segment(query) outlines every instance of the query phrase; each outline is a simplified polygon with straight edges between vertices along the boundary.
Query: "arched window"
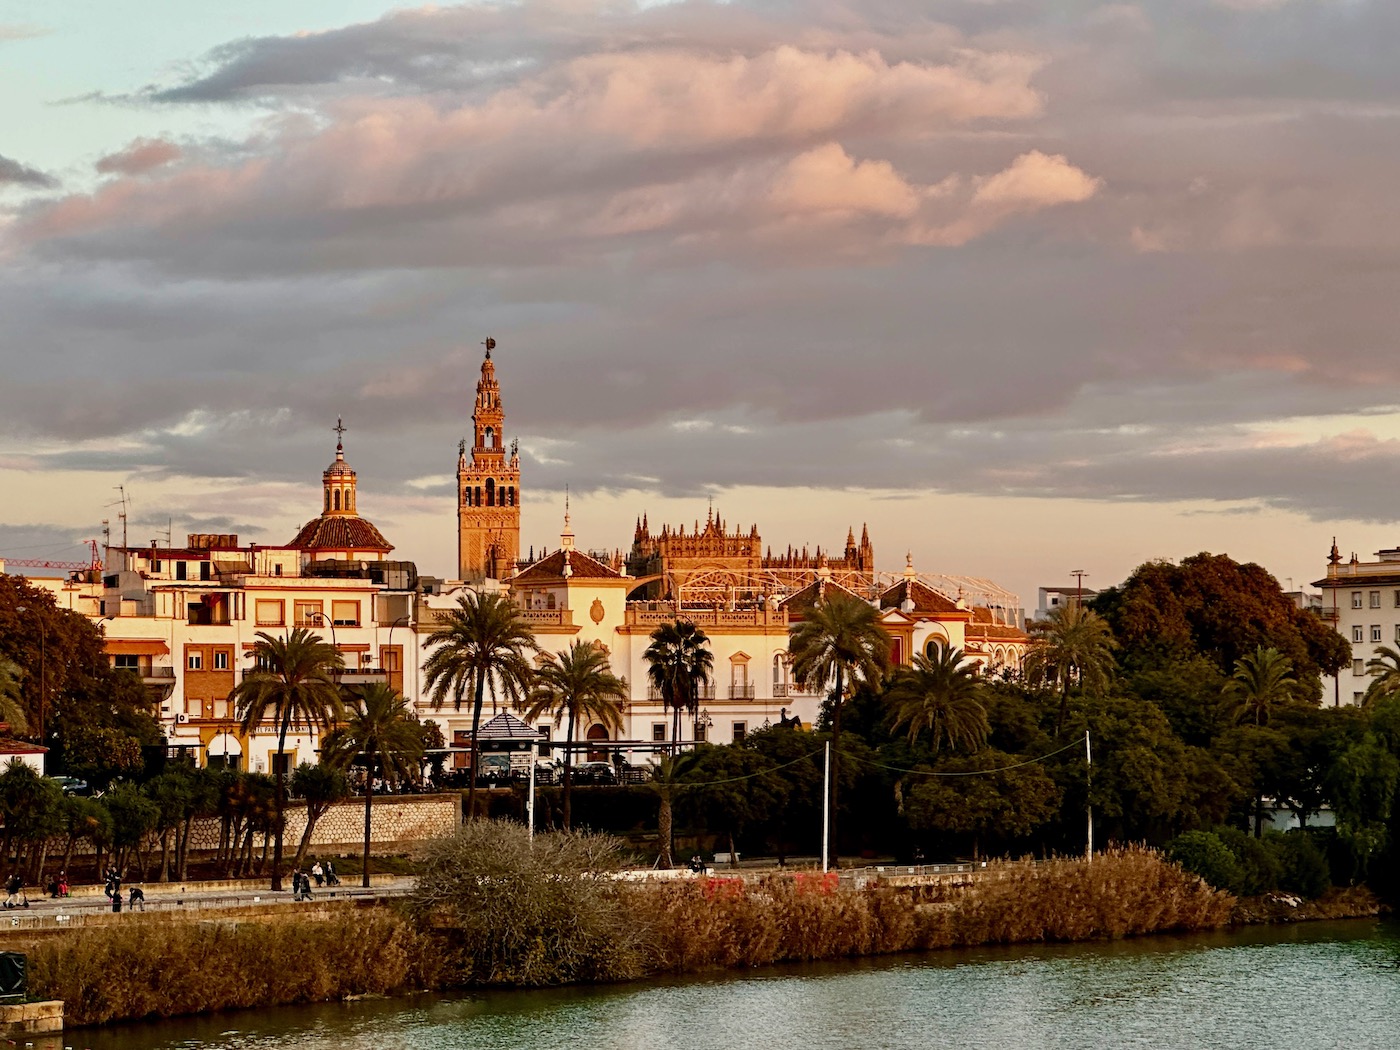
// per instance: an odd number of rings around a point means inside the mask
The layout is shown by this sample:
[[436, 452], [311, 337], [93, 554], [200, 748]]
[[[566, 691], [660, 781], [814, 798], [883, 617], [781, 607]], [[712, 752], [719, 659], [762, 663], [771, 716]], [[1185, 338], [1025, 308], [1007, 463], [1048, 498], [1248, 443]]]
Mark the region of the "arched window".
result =
[[341, 507], [341, 497], [340, 492], [338, 489], [334, 491], [333, 500], [333, 508], [338, 511]]
[[328, 489], [325, 493], [325, 505], [324, 510], [328, 512], [331, 508], [331, 494]]
[[555, 594], [551, 593], [547, 595], [546, 606], [547, 610], [552, 610], [556, 609], [556, 598]]
[[470, 507], [472, 504], [472, 495], [470, 486], [466, 486], [463, 491], [463, 502], [465, 506]]
[[486, 483], [486, 506], [496, 506], [495, 495], [495, 483], [493, 479], [488, 479]]
[[484, 448], [495, 448], [495, 432], [493, 427], [486, 427], [484, 434]]
[[507, 488], [507, 506], [515, 506], [515, 490], [513, 486]]
[[937, 659], [941, 650], [945, 648], [947, 643], [944, 639], [936, 637], [928, 641], [925, 646], [925, 655], [928, 659], [933, 660]]
[[483, 506], [482, 497], [482, 490], [480, 486], [477, 486], [475, 490], [475, 506], [479, 507]]
[[773, 676], [772, 683], [774, 687], [774, 696], [786, 695], [780, 691], [782, 686], [786, 684], [784, 675], [785, 669], [783, 658], [781, 654], [776, 654], [773, 660]]

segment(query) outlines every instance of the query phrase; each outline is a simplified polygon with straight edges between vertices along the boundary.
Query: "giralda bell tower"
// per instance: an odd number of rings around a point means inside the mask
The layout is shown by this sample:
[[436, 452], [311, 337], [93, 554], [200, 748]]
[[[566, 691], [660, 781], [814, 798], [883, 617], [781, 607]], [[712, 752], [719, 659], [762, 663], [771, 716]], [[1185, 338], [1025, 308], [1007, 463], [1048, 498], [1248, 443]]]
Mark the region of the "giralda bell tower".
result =
[[466, 582], [479, 582], [485, 578], [504, 579], [514, 572], [520, 549], [520, 478], [518, 446], [512, 443], [508, 458], [503, 438], [504, 412], [491, 354], [496, 342], [490, 337], [485, 342], [486, 351], [477, 388], [473, 415], [474, 437], [469, 459], [465, 439], [460, 443], [457, 473], [459, 558], [459, 577]]

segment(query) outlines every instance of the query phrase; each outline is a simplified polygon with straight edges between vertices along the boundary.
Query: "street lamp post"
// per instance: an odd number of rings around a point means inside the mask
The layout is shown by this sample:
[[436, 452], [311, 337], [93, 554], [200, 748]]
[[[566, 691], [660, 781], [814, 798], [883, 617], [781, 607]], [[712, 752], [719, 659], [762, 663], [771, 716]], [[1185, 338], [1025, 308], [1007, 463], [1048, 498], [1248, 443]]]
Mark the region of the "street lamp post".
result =
[[[394, 620], [390, 625], [387, 649], [391, 652], [394, 650], [392, 645], [394, 630], [399, 624], [411, 625], [412, 621], [411, 615], [405, 615]], [[406, 669], [401, 659], [399, 669], [401, 676], [401, 683], [403, 674]], [[381, 666], [383, 665], [382, 652], [381, 654]], [[390, 669], [385, 668], [386, 672]], [[402, 689], [398, 690], [402, 693]]]
[[334, 622], [326, 617], [324, 613], [317, 611], [310, 611], [305, 613], [306, 619], [311, 619], [320, 623], [321, 625], [329, 628], [332, 635], [332, 644], [334, 649], [339, 652], [337, 639], [336, 638]]

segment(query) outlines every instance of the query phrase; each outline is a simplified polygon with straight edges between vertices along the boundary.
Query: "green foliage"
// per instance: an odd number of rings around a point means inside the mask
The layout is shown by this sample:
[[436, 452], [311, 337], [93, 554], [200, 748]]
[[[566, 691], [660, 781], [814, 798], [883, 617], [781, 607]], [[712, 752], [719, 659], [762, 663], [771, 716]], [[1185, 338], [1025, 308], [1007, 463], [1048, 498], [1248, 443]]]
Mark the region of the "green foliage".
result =
[[[623, 724], [622, 708], [629, 696], [626, 682], [611, 673], [606, 652], [589, 642], [575, 641], [564, 654], [550, 653], [543, 658], [535, 676], [535, 685], [523, 707], [524, 717], [532, 722], [545, 715], [557, 719], [566, 718], [566, 743], [574, 744], [578, 723], [602, 725], [613, 736], [620, 732]], [[564, 756], [564, 826], [567, 831], [571, 825], [571, 808], [573, 753], [569, 748]]]
[[1262, 647], [1274, 647], [1292, 662], [1305, 698], [1315, 701], [1320, 692], [1320, 674], [1332, 674], [1350, 662], [1350, 646], [1318, 616], [1299, 608], [1284, 594], [1276, 579], [1259, 565], [1237, 563], [1227, 556], [1201, 553], [1174, 564], [1162, 560], [1141, 565], [1121, 587], [1105, 590], [1094, 601], [1095, 608], [1107, 618], [1124, 653], [1124, 664], [1133, 670], [1155, 666], [1166, 660], [1188, 660], [1197, 655], [1208, 657], [1223, 674], [1231, 674], [1240, 659]]
[[1215, 888], [1231, 892], [1231, 888], [1240, 885], [1244, 877], [1237, 859], [1223, 840], [1214, 832], [1197, 830], [1184, 833], [1171, 841], [1166, 848], [1166, 857], [1188, 871], [1199, 876]]
[[1236, 828], [1219, 828], [1215, 833], [1235, 857], [1239, 871], [1239, 882], [1224, 888], [1239, 896], [1254, 896], [1279, 888], [1282, 878], [1283, 865], [1275, 837], [1282, 838], [1275, 833], [1264, 839], [1254, 837]]
[[423, 667], [423, 680], [436, 707], [450, 697], [458, 711], [467, 693], [473, 694], [471, 776], [468, 792], [467, 817], [475, 819], [476, 774], [479, 769], [477, 745], [485, 694], [489, 690], [493, 698], [518, 706], [528, 694], [534, 677], [529, 659], [539, 651], [530, 627], [512, 600], [505, 594], [468, 591], [458, 598], [457, 607], [446, 612], [433, 632], [421, 644], [431, 652]]
[[882, 684], [890, 666], [891, 639], [880, 622], [880, 611], [853, 594], [831, 587], [812, 605], [803, 610], [802, 619], [790, 627], [789, 648], [793, 680], [812, 692], [829, 688], [828, 720], [832, 737], [832, 777], [830, 786], [831, 864], [836, 866], [839, 847], [836, 833], [838, 824], [841, 748], [841, 715], [848, 691], [859, 685], [874, 687]]
[[980, 688], [975, 675], [975, 665], [964, 661], [963, 650], [956, 648], [939, 647], [934, 657], [915, 655], [912, 667], [897, 672], [885, 693], [893, 730], [907, 725], [909, 738], [913, 742], [924, 730], [929, 733], [933, 750], [937, 752], [946, 746], [950, 750], [975, 750], [985, 742], [989, 729], [986, 710], [979, 701]]
[[937, 771], [946, 774], [971, 773], [989, 769], [998, 771], [987, 775], [955, 775], [921, 778], [907, 793], [906, 811], [910, 827], [920, 831], [932, 831], [971, 836], [976, 855], [980, 841], [993, 837], [1006, 844], [1023, 838], [1056, 816], [1062, 799], [1060, 789], [1041, 765], [1025, 765], [1013, 769], [1016, 757], [987, 748], [970, 757], [941, 762]]
[[1312, 834], [1300, 829], [1283, 834], [1273, 833], [1265, 839], [1274, 847], [1279, 863], [1278, 888], [1313, 900], [1323, 895], [1332, 886], [1327, 858]]
[[661, 697], [663, 709], [672, 712], [673, 722], [672, 738], [673, 746], [680, 740], [681, 712], [690, 712], [693, 719], [699, 708], [700, 688], [710, 680], [713, 664], [713, 657], [706, 634], [692, 622], [681, 619], [657, 627], [650, 635], [650, 643], [642, 656], [648, 667], [648, 679]]
[[508, 984], [535, 986], [580, 981], [618, 980], [640, 976], [644, 969], [643, 935], [618, 882], [609, 876], [621, 865], [622, 855], [618, 840], [590, 833], [549, 833], [536, 836], [532, 845], [523, 826], [508, 822], [480, 820], [466, 824], [452, 837], [433, 844], [427, 851], [411, 902], [412, 912], [421, 924], [439, 932], [444, 963], [453, 983]]
[[1271, 711], [1277, 707], [1299, 698], [1300, 687], [1293, 673], [1292, 662], [1277, 649], [1260, 645], [1254, 652], [1242, 657], [1235, 662], [1233, 674], [1222, 691], [1235, 708], [1235, 722], [1249, 718], [1256, 726], [1267, 722]]
[[1052, 610], [1047, 620], [1031, 624], [1032, 643], [1024, 662], [1025, 679], [1034, 686], [1059, 688], [1060, 702], [1055, 724], [1057, 735], [1066, 717], [1070, 690], [1075, 687], [1085, 694], [1096, 696], [1106, 691], [1115, 674], [1113, 651], [1116, 645], [1108, 623], [1084, 605], [1078, 602]]

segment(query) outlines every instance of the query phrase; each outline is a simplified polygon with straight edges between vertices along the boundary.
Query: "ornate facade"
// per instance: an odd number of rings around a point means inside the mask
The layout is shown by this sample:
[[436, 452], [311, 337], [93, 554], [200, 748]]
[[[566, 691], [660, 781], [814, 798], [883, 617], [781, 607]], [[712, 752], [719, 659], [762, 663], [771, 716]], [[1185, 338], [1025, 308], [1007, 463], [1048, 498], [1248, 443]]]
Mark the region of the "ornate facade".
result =
[[757, 525], [729, 532], [723, 520], [710, 509], [703, 530], [697, 521], [689, 534], [683, 524], [675, 529], [665, 524], [659, 534], [651, 535], [646, 515], [638, 519], [626, 563], [628, 574], [643, 582], [634, 597], [680, 599], [688, 603], [753, 599], [803, 586], [818, 569], [851, 588], [871, 585], [875, 570], [873, 548], [864, 524], [859, 544], [850, 528], [842, 556], [837, 559], [819, 547], [814, 551], [790, 547], [775, 555], [770, 547], [765, 554]]
[[495, 341], [488, 338], [473, 411], [474, 435], [469, 458], [465, 440], [459, 445], [457, 472], [458, 533], [458, 572], [460, 580], [477, 583], [485, 579], [504, 579], [513, 571], [520, 554], [520, 473], [518, 449], [513, 442], [508, 459], [504, 443], [504, 411], [491, 354]]

